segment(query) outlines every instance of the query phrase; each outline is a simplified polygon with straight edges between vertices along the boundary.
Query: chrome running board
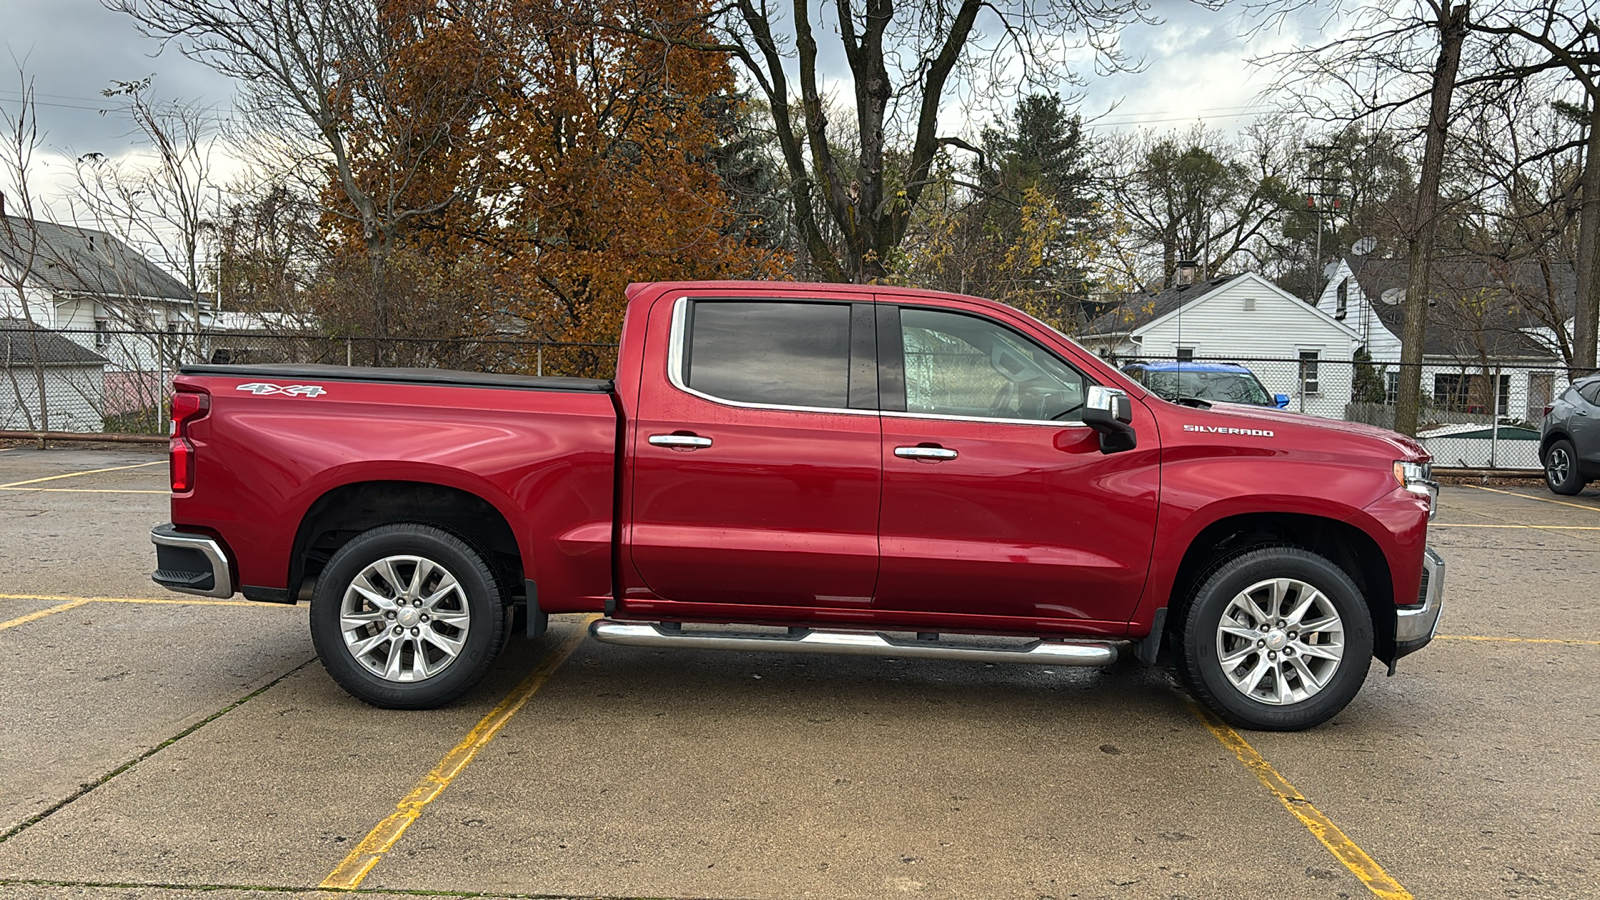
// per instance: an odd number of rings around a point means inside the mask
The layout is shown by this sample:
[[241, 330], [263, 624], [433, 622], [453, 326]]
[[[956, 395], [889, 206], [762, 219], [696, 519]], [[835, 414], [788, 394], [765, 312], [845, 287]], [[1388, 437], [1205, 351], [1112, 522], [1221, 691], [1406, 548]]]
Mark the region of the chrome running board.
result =
[[791, 628], [787, 634], [770, 634], [728, 631], [687, 631], [679, 627], [601, 619], [589, 626], [591, 635], [602, 642], [638, 647], [825, 654], [1066, 666], [1106, 666], [1115, 662], [1119, 654], [1115, 644], [1107, 641], [1069, 641], [1038, 640], [1002, 648], [950, 644], [940, 640], [900, 640], [884, 634]]

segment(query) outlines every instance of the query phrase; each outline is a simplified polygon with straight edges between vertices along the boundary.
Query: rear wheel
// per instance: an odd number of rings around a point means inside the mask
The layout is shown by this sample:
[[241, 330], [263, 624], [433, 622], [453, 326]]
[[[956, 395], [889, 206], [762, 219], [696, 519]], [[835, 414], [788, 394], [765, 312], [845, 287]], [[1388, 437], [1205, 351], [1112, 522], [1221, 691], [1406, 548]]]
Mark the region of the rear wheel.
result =
[[1552, 492], [1562, 495], [1575, 495], [1583, 489], [1584, 482], [1579, 473], [1573, 444], [1565, 439], [1558, 439], [1546, 450], [1544, 460], [1545, 476], [1547, 485]]
[[1368, 670], [1373, 647], [1372, 625], [1365, 602], [1348, 575], [1327, 559], [1299, 548], [1271, 547], [1243, 553], [1217, 567], [1196, 592], [1180, 628], [1177, 667], [1181, 679], [1195, 697], [1223, 719], [1235, 725], [1262, 730], [1300, 730], [1320, 724], [1341, 711], [1359, 691]]
[[484, 676], [505, 642], [504, 590], [480, 552], [453, 534], [430, 526], [402, 523], [374, 528], [355, 537], [336, 552], [318, 580], [311, 606], [311, 632], [318, 655], [331, 677], [353, 696], [378, 707], [405, 709], [433, 708], [461, 696]]

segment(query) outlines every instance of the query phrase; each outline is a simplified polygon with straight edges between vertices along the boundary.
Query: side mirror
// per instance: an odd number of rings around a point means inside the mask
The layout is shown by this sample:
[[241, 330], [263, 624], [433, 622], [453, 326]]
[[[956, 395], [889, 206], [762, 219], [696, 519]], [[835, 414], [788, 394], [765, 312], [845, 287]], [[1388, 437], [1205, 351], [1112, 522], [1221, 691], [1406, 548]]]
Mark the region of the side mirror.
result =
[[1138, 440], [1132, 425], [1132, 402], [1123, 390], [1098, 386], [1089, 386], [1083, 413], [1083, 422], [1100, 434], [1100, 452], [1107, 454], [1134, 449]]
[[1274, 397], [1277, 408], [1286, 409], [1291, 398], [1286, 394], [1279, 393], [1274, 395]]

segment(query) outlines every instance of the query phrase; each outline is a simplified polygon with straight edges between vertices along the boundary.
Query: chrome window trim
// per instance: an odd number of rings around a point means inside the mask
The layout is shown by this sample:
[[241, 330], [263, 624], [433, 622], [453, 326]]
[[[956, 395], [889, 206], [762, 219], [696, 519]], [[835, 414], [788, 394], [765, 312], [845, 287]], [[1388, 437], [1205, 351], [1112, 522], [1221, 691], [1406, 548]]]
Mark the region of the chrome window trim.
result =
[[[740, 401], [715, 396], [689, 387], [682, 379], [684, 341], [686, 340], [686, 326], [687, 308], [692, 298], [683, 295], [674, 302], [667, 363], [669, 383], [682, 392], [721, 405], [739, 408], [847, 415], [877, 416], [881, 411], [833, 407], [813, 407]], [[802, 298], [797, 302], [807, 302]]]
[[[686, 295], [675, 299], [669, 338], [667, 366], [669, 383], [679, 391], [716, 404], [736, 408], [864, 416], [875, 416], [962, 422], [1024, 425], [1052, 428], [1089, 427], [1079, 419], [1062, 421], [989, 417], [975, 417], [874, 409], [870, 410], [830, 407], [813, 407], [740, 401], [715, 396], [692, 388], [682, 380], [683, 351], [686, 334], [688, 305], [694, 299]], [[1047, 353], [1083, 377], [1086, 387], [1093, 383], [1088, 376], [1045, 347]], [[974, 316], [1002, 327], [1008, 327], [985, 316]], [[939, 311], [949, 311], [939, 307], [916, 307]], [[815, 302], [834, 302], [819, 299]], [[808, 302], [798, 298], [796, 302]]]
[[1090, 427], [1080, 420], [1064, 420], [1060, 421], [1029, 419], [1018, 419], [991, 417], [970, 417], [940, 414], [918, 413], [881, 410], [881, 416], [888, 417], [948, 421], [1026, 425], [1059, 429], [1078, 427], [1086, 428]]

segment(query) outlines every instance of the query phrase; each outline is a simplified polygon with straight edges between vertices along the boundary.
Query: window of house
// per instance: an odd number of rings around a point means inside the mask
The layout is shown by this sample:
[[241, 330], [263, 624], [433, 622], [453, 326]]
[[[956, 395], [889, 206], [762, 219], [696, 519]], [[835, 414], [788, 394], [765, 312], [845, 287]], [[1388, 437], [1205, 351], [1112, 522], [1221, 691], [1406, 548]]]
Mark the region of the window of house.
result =
[[844, 304], [792, 302], [698, 302], [691, 304], [683, 353], [682, 379], [690, 389], [721, 399], [745, 403], [816, 408], [849, 408], [851, 306]]
[[1347, 316], [1349, 279], [1346, 277], [1340, 281], [1336, 289], [1336, 304], [1334, 316], [1337, 319], [1343, 319]]
[[1191, 346], [1189, 347], [1177, 347], [1175, 353], [1177, 361], [1189, 361], [1195, 359], [1195, 348]]
[[109, 320], [97, 318], [94, 323], [94, 346], [96, 350], [101, 350], [106, 349], [111, 345], [110, 324]]
[[1399, 373], [1398, 371], [1390, 371], [1385, 373], [1385, 403], [1390, 406], [1397, 404]]
[[1299, 355], [1300, 380], [1302, 395], [1313, 396], [1320, 394], [1319, 364], [1320, 350], [1300, 350]]
[[1433, 400], [1436, 406], [1446, 409], [1457, 410], [1466, 407], [1470, 376], [1456, 373], [1438, 373], [1434, 375]]
[[960, 417], [1046, 421], [1080, 421], [1085, 385], [1084, 376], [1032, 341], [999, 324], [983, 318], [938, 310], [906, 308], [900, 310], [905, 372], [906, 412]]

